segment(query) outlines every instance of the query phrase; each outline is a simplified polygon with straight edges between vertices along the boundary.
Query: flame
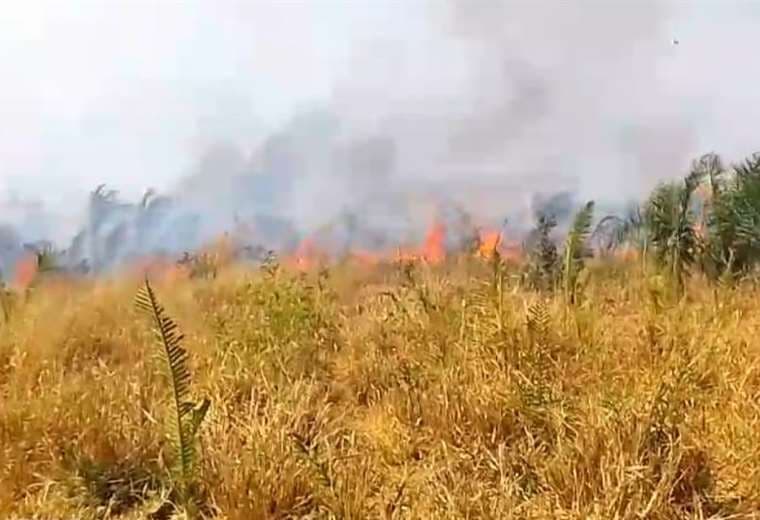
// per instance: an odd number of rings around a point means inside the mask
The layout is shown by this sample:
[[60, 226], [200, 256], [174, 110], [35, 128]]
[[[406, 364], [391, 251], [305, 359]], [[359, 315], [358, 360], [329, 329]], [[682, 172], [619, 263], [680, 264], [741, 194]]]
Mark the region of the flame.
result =
[[[331, 263], [347, 261], [354, 266], [369, 268], [390, 262], [439, 264], [445, 261], [452, 251], [447, 250], [447, 238], [451, 231], [440, 216], [434, 216], [421, 243], [401, 243], [393, 248], [375, 250], [352, 248], [346, 254], [338, 252], [331, 253], [330, 247], [321, 242], [319, 234], [304, 237], [294, 251], [281, 257], [283, 266], [302, 272], [314, 270]], [[256, 230], [239, 223], [234, 234], [226, 233], [198, 250], [198, 254], [205, 255], [217, 266], [226, 266], [235, 263], [242, 245], [255, 240]], [[506, 240], [498, 227], [478, 229], [479, 244], [474, 254], [481, 259], [492, 259], [497, 252], [502, 260], [519, 263], [523, 261], [524, 254], [521, 242]], [[191, 276], [192, 266], [163, 257], [143, 258], [126, 268], [131, 274], [150, 275], [153, 280], [172, 283]], [[16, 276], [18, 285], [29, 284], [36, 274], [36, 262], [30, 257], [25, 263], [21, 262]]]
[[395, 253], [394, 257], [394, 261], [401, 263], [404, 262], [416, 262], [422, 260], [422, 257], [417, 249], [409, 247], [398, 246]]
[[446, 256], [445, 244], [446, 232], [445, 226], [441, 222], [436, 220], [427, 233], [423, 246], [421, 255], [424, 260], [432, 264], [442, 263]]
[[231, 264], [235, 256], [235, 240], [227, 234], [226, 234], [201, 249], [198, 253], [202, 255], [206, 255], [214, 260], [217, 265], [226, 265]]
[[190, 277], [190, 271], [186, 266], [181, 265], [162, 257], [151, 257], [141, 259], [133, 264], [130, 270], [132, 273], [140, 278], [148, 277], [152, 282], [165, 283], [171, 284]]
[[519, 241], [515, 241], [505, 240], [502, 232], [494, 230], [486, 229], [479, 232], [479, 245], [477, 254], [480, 258], [487, 259], [493, 258], [494, 254], [498, 253], [503, 260], [511, 261], [520, 263], [523, 259], [524, 253], [522, 245]]
[[299, 271], [308, 271], [320, 266], [326, 261], [326, 255], [321, 252], [313, 238], [307, 237], [301, 241], [294, 254], [286, 262]]
[[383, 256], [379, 254], [368, 251], [360, 250], [356, 250], [351, 252], [349, 256], [353, 260], [357, 261], [361, 265], [368, 267], [375, 266], [382, 262]]
[[502, 235], [500, 232], [492, 230], [482, 230], [479, 234], [479, 241], [478, 256], [486, 259], [491, 258], [496, 252], [500, 252], [502, 240]]
[[23, 290], [29, 287], [36, 277], [38, 272], [38, 264], [36, 255], [33, 253], [28, 253], [21, 257], [16, 263], [14, 271], [14, 276], [12, 284], [16, 289]]
[[633, 261], [638, 260], [640, 256], [640, 251], [635, 247], [629, 246], [625, 246], [618, 249], [614, 252], [615, 257], [623, 261]]
[[524, 251], [522, 246], [520, 242], [510, 242], [506, 244], [501, 245], [500, 252], [502, 259], [518, 263], [522, 262], [524, 259]]
[[296, 267], [302, 270], [307, 270], [316, 264], [315, 254], [316, 250], [315, 244], [313, 239], [307, 238], [300, 243], [295, 254]]

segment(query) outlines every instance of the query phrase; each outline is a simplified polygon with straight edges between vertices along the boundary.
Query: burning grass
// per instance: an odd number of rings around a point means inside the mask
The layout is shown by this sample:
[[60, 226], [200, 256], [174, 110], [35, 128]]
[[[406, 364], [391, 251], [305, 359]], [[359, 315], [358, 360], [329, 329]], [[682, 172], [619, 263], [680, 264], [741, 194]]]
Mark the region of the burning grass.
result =
[[[166, 309], [185, 332], [194, 394], [210, 397], [212, 405], [202, 430], [197, 492], [202, 514], [223, 518], [751, 518], [760, 507], [760, 458], [757, 397], [760, 393], [759, 289], [751, 283], [714, 289], [695, 276], [680, 299], [641, 271], [641, 263], [610, 260], [591, 264], [582, 302], [571, 306], [561, 295], [539, 294], [525, 288], [509, 269], [494, 269], [490, 262], [465, 257], [403, 265], [348, 263], [323, 271], [294, 272], [271, 265], [260, 272], [230, 267], [211, 277], [172, 276], [156, 279], [156, 290]], [[4, 518], [141, 518], [158, 509], [169, 489], [168, 397], [150, 333], [131, 305], [139, 280], [129, 278], [93, 284], [44, 284], [14, 302], [0, 340], [0, 515]]]

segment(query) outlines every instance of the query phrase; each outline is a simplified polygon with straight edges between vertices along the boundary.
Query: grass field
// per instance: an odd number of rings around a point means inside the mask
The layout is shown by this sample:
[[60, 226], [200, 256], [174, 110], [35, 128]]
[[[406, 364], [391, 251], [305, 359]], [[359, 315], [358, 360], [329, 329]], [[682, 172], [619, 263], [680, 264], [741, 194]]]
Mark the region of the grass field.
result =
[[[560, 294], [529, 291], [507, 268], [495, 269], [489, 262], [463, 257], [440, 266], [337, 266], [328, 272], [299, 275], [280, 270], [227, 268], [215, 279], [154, 281], [157, 297], [185, 334], [194, 398], [209, 397], [212, 405], [201, 427], [193, 485], [175, 515], [202, 515], [233, 519], [280, 518], [752, 518], [760, 508], [760, 291], [751, 278], [731, 286], [715, 286], [697, 276], [689, 279], [681, 297], [635, 260], [591, 263], [582, 299], [571, 306]], [[168, 517], [174, 481], [167, 431], [171, 430], [171, 388], [149, 320], [133, 308], [140, 281], [124, 278], [116, 281], [43, 283], [24, 296], [4, 301], [6, 319], [0, 342], [0, 518], [125, 518]]]

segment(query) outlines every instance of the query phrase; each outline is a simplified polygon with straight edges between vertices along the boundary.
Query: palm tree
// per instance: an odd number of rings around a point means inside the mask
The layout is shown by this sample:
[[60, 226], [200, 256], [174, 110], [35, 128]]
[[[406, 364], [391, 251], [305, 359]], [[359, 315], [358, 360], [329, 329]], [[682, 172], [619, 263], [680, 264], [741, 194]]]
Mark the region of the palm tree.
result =
[[536, 288], [545, 290], [553, 288], [555, 283], [559, 257], [556, 245], [550, 236], [557, 224], [556, 218], [550, 214], [538, 214], [535, 228], [529, 233], [523, 245], [523, 249], [527, 251], [529, 260], [526, 273], [528, 282]]
[[710, 234], [710, 248], [713, 261], [725, 272], [729, 271], [735, 274], [746, 272], [756, 265], [760, 259], [760, 154], [755, 154], [738, 165], [734, 166], [729, 178], [719, 186], [713, 197], [708, 223]]
[[117, 192], [113, 190], [106, 190], [104, 184], [100, 184], [89, 196], [88, 218], [87, 233], [89, 245], [89, 255], [91, 259], [93, 269], [97, 272], [101, 268], [102, 258], [102, 253], [98, 237], [100, 228], [105, 222], [115, 203]]
[[565, 296], [570, 304], [576, 304], [579, 275], [585, 265], [585, 260], [591, 253], [588, 244], [593, 217], [594, 201], [588, 201], [576, 215], [567, 236], [563, 253], [563, 260], [561, 273]]
[[656, 260], [673, 278], [679, 292], [683, 289], [684, 277], [698, 258], [699, 240], [695, 227], [695, 217], [692, 207], [692, 197], [699, 184], [700, 177], [698, 173], [693, 172], [682, 181], [661, 184], [654, 190], [646, 204], [645, 221], [648, 234], [648, 241], [652, 248]]
[[599, 220], [592, 233], [590, 239], [596, 250], [602, 253], [610, 253], [626, 245], [632, 246], [639, 250], [646, 250], [646, 243], [645, 222], [641, 206], [637, 204], [630, 204], [622, 216], [614, 215], [608, 215]]

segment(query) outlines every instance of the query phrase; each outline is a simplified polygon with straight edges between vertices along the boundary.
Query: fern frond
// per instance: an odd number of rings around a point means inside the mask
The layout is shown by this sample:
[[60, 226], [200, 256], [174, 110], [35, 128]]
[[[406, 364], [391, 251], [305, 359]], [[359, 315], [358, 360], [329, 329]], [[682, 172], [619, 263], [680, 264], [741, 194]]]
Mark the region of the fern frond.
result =
[[149, 282], [146, 278], [144, 285], [137, 294], [135, 302], [137, 308], [151, 317], [154, 325], [153, 330], [162, 347], [173, 395], [175, 427], [172, 436], [175, 458], [178, 463], [180, 476], [184, 482], [188, 482], [192, 475], [195, 462], [195, 446], [196, 434], [210, 407], [210, 401], [206, 399], [198, 405], [190, 401], [190, 373], [187, 365], [188, 355], [181, 343], [184, 338], [177, 325], [166, 313], [163, 307], [158, 301]]
[[205, 418], [210, 407], [211, 402], [209, 398], [204, 398], [202, 402], [197, 406], [193, 408], [192, 413], [190, 424], [191, 424], [191, 432], [193, 439], [198, 431]]
[[544, 301], [537, 301], [529, 306], [526, 313], [526, 324], [529, 332], [537, 341], [543, 341], [548, 334], [550, 318], [548, 307]]

